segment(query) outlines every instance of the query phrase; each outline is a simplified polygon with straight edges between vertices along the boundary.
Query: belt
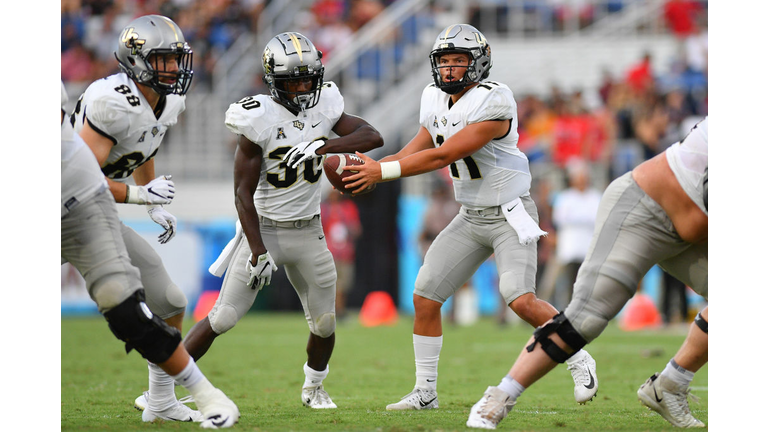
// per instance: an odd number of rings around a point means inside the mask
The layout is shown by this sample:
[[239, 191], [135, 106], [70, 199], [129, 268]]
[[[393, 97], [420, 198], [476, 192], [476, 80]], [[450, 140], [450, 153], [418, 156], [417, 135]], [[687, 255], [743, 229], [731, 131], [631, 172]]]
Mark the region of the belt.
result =
[[260, 224], [263, 226], [268, 227], [293, 228], [302, 228], [310, 225], [313, 220], [318, 219], [319, 221], [320, 215], [318, 214], [309, 219], [302, 220], [286, 221], [277, 221], [263, 216], [259, 216]]
[[464, 209], [467, 214], [481, 216], [485, 217], [486, 216], [497, 216], [501, 214], [501, 209], [499, 205], [494, 207], [490, 207], [478, 210]]

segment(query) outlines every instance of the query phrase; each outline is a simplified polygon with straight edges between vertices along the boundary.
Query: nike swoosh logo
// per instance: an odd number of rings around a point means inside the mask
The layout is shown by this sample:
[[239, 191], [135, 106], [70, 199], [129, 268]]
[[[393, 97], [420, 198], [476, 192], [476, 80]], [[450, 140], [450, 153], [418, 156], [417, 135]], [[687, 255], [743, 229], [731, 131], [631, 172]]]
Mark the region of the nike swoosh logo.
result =
[[311, 126], [313, 128], [314, 128], [322, 123], [320, 122], [317, 123]]
[[594, 388], [595, 383], [593, 375], [592, 376], [591, 371], [588, 371], [588, 372], [590, 379], [590, 383], [587, 385], [584, 386], [588, 389], [590, 389]]
[[219, 427], [225, 424], [228, 419], [228, 417], [225, 417], [218, 421], [213, 420], [221, 417], [220, 415], [216, 415], [214, 416], [209, 418], [212, 422], [212, 424], [218, 427]]
[[421, 407], [425, 407], [435, 400], [437, 399], [436, 395], [434, 398], [426, 402], [419, 400]]
[[[654, 393], [654, 395], [657, 402], [662, 402], [663, 398], [664, 397], [660, 398], [659, 397], [656, 391], [655, 386], [653, 387]], [[651, 385], [653, 385], [652, 383]]]
[[435, 382], [436, 380], [435, 379], [429, 380], [431, 379], [426, 379], [427, 382]]
[[[515, 207], [516, 209], [517, 203], [516, 205], [512, 207], [507, 209], [506, 211], [509, 212], [511, 212]], [[592, 387], [587, 387], [590, 388]]]
[[326, 236], [322, 235], [317, 238], [320, 240], [321, 240]]
[[461, 122], [455, 122], [457, 123], [452, 123], [452, 126], [455, 126], [459, 124]]

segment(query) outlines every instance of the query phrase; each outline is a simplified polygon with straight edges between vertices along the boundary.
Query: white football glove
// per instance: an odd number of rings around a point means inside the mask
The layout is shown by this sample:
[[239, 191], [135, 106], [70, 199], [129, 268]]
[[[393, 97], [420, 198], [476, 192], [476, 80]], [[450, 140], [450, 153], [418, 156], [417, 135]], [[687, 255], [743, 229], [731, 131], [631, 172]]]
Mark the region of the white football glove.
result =
[[156, 204], [170, 204], [175, 195], [175, 186], [171, 179], [172, 175], [165, 175], [157, 178], [151, 181], [147, 184], [143, 186], [128, 185], [126, 203], [155, 205]]
[[283, 159], [291, 168], [295, 168], [307, 159], [321, 157], [321, 155], [317, 155], [316, 151], [327, 143], [323, 140], [315, 140], [317, 141], [303, 142], [298, 144], [290, 149], [286, 154]]
[[258, 291], [271, 282], [272, 272], [277, 270], [278, 268], [268, 251], [265, 253], [258, 256], [256, 266], [250, 264], [254, 255], [250, 254], [246, 264], [246, 269], [250, 275], [247, 286]]
[[176, 230], [177, 219], [160, 205], [151, 205], [146, 207], [150, 217], [153, 221], [163, 227], [165, 230], [158, 238], [159, 243], [164, 244], [171, 240], [175, 236]]

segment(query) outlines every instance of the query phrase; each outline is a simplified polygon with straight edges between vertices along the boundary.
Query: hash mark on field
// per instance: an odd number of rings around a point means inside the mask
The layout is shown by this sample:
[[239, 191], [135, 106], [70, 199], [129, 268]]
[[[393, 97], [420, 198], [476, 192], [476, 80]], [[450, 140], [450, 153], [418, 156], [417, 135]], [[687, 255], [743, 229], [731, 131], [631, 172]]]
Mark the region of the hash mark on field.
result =
[[708, 391], [708, 386], [694, 386], [690, 387], [690, 390], [701, 391]]

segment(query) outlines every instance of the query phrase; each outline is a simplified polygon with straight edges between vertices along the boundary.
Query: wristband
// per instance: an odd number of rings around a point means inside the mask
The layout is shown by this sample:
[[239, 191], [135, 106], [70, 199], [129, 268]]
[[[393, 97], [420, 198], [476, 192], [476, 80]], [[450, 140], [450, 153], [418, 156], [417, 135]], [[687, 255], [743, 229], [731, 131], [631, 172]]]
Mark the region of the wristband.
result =
[[384, 180], [398, 179], [401, 175], [401, 167], [399, 161], [394, 161], [390, 162], [384, 162], [380, 163], [381, 171], [381, 179]]
[[139, 187], [132, 185], [127, 185], [125, 203], [138, 204], [143, 204], [140, 200]]

